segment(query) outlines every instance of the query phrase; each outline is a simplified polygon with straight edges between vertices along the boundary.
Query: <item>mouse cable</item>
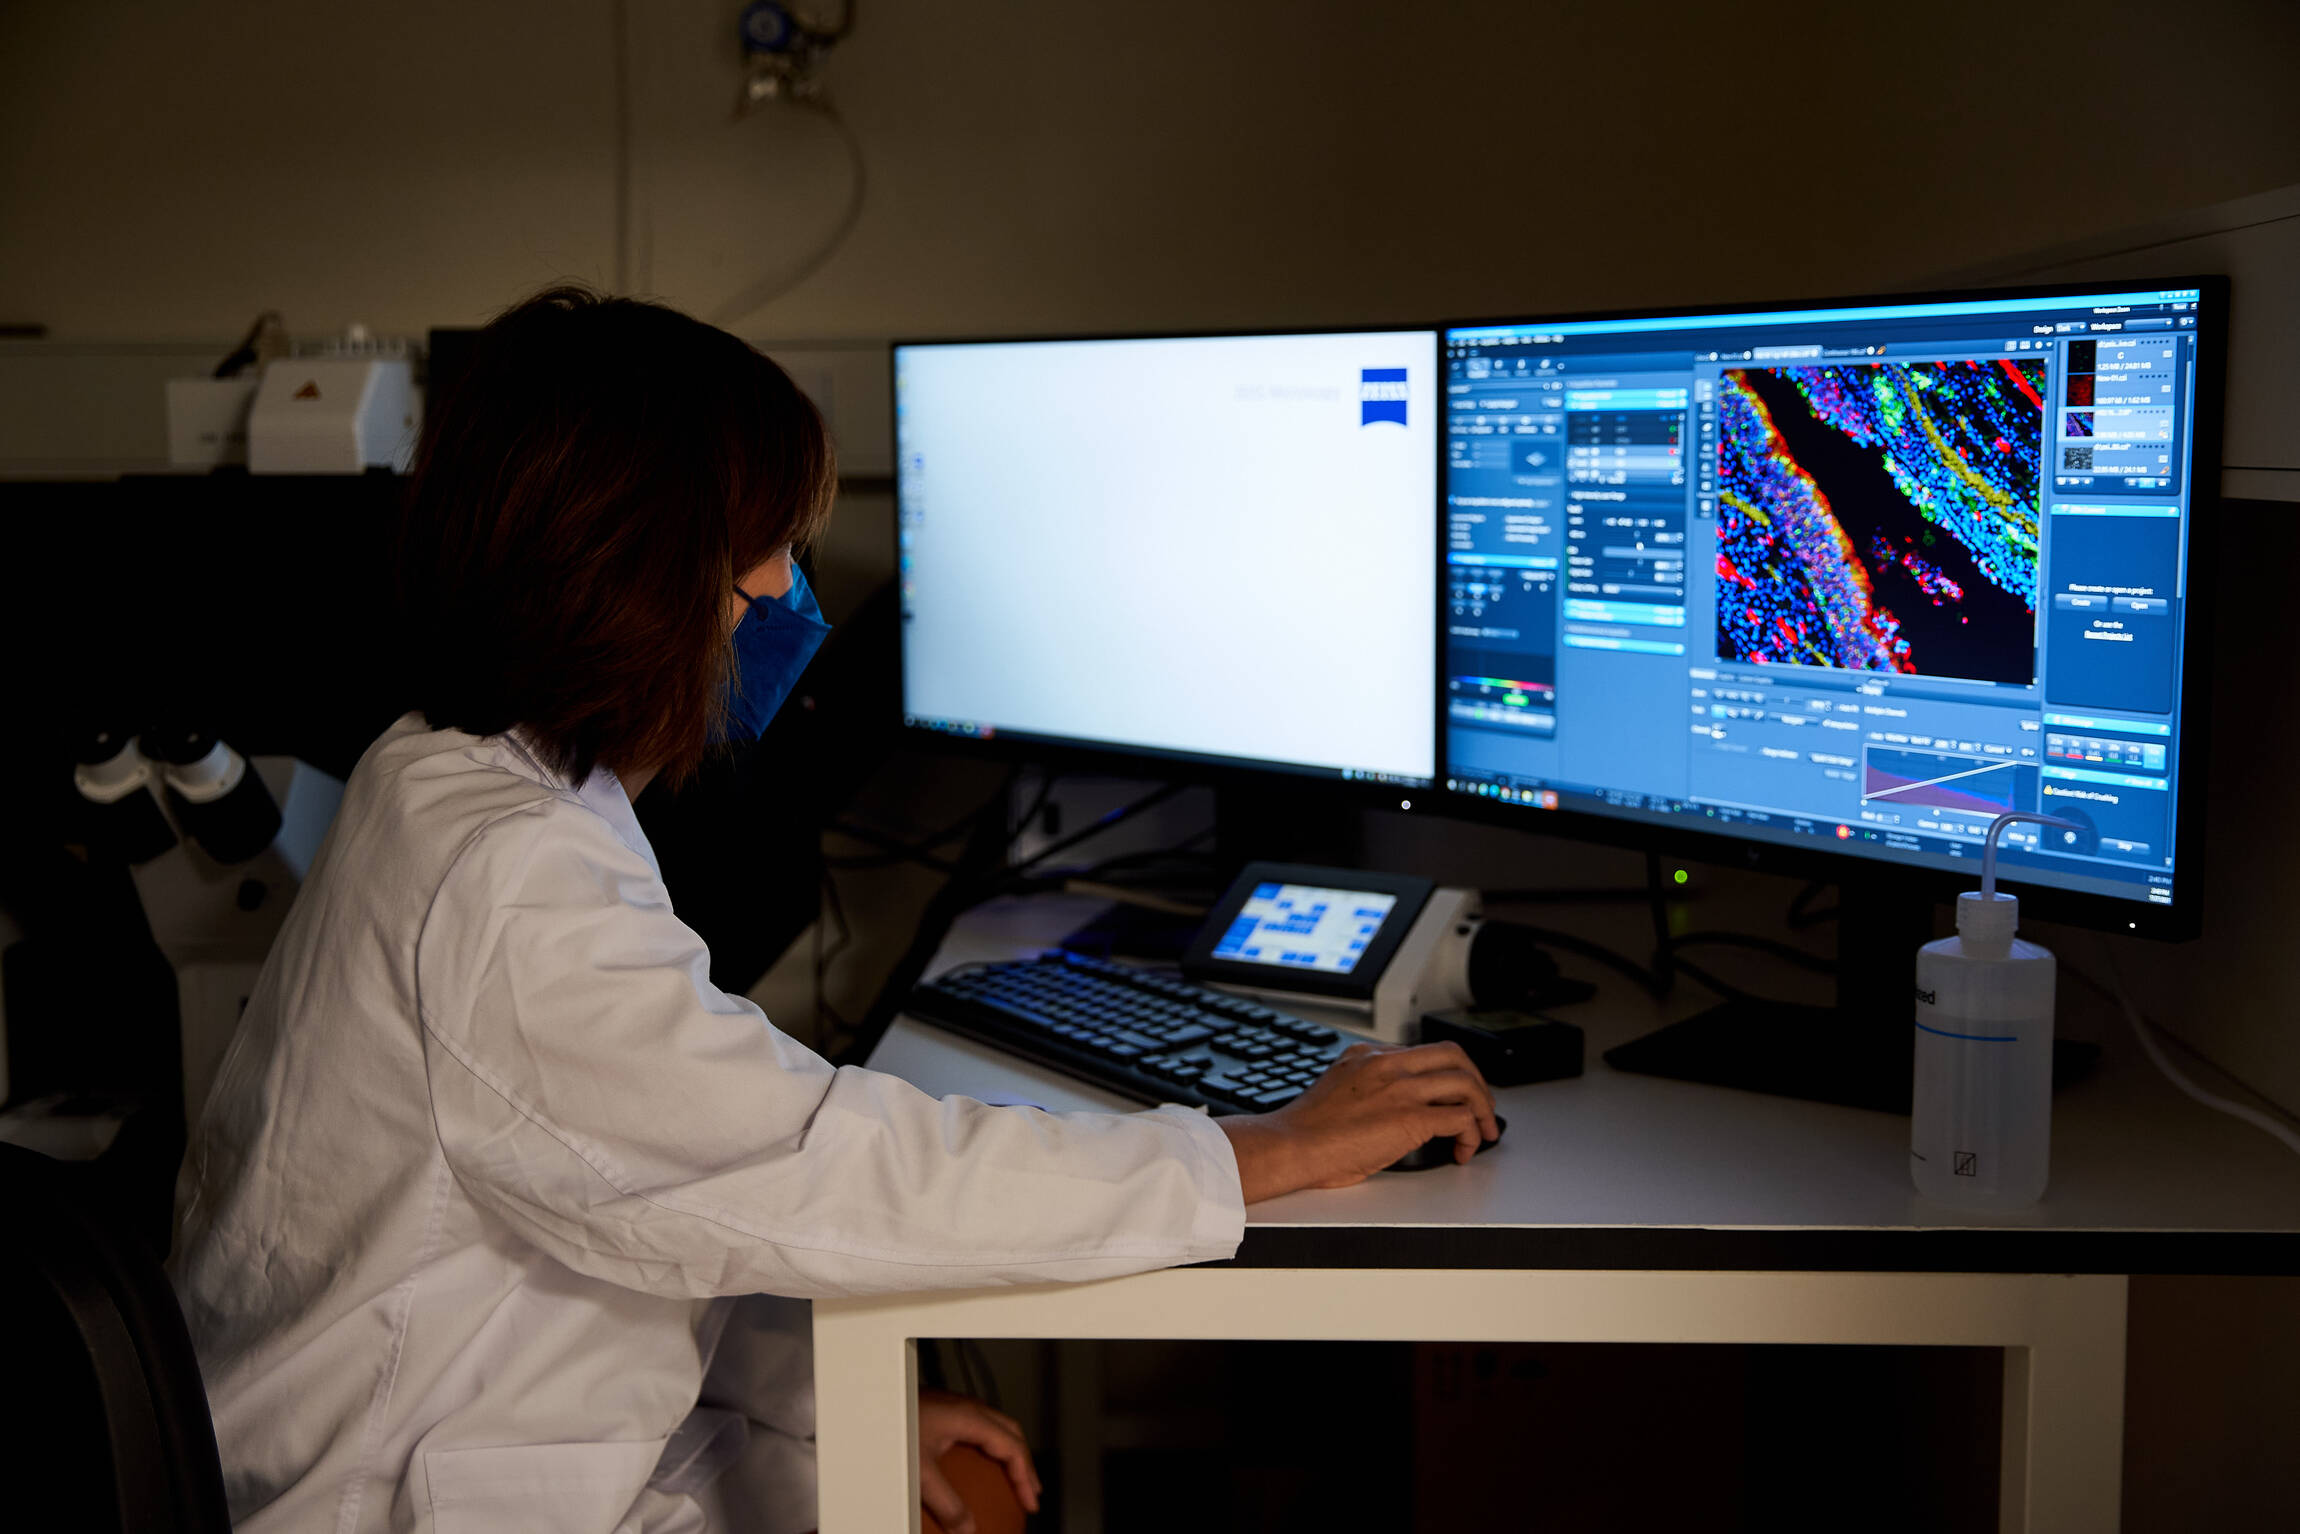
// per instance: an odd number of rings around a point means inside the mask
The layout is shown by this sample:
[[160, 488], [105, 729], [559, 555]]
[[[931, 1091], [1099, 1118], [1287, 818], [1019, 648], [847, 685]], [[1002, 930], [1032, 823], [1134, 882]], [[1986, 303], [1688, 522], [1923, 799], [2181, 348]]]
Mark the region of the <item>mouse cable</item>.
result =
[[2120, 1006], [2137, 1039], [2156, 1068], [2178, 1090], [2201, 1105], [2233, 1117], [2262, 1130], [2293, 1151], [2300, 1154], [2300, 1131], [2259, 1109], [2213, 1093], [2196, 1083], [2173, 1063], [2156, 1038], [2156, 1027], [2145, 1018], [2129, 993], [2110, 946], [2104, 941], [2097, 946], [2110, 981], [2110, 993]]

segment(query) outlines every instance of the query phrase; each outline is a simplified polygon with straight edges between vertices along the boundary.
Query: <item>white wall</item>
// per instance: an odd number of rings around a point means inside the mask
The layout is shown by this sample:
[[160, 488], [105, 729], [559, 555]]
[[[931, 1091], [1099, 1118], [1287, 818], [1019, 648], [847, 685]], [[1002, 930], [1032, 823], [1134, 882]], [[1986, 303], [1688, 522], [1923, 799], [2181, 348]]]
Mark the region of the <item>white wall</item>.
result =
[[[830, 62], [827, 81], [869, 160], [869, 201], [847, 250], [800, 290], [736, 322], [745, 334], [801, 338], [1360, 320], [1873, 289], [2300, 181], [2300, 8], [2267, 0], [2103, 0], [2080, 9], [1944, 0], [1921, 9], [1788, 3], [1427, 5], [1305, 0], [1174, 8], [1112, 0], [863, 0], [858, 30]], [[219, 339], [270, 305], [308, 335], [357, 319], [388, 331], [476, 321], [546, 279], [615, 277], [615, 17], [627, 7], [633, 103], [633, 280], [700, 313], [795, 262], [839, 214], [848, 170], [835, 133], [790, 112], [735, 123], [734, 0], [401, 0], [385, 8], [274, 0], [131, 6], [17, 0], [0, 9], [0, 319], [44, 322], [58, 338]]]
[[2245, 499], [2300, 501], [2300, 377], [2295, 376], [2291, 360], [2300, 350], [2300, 184], [2178, 214], [2053, 248], [1989, 262], [1941, 280], [1975, 284], [2103, 281], [2195, 274], [2227, 275], [2231, 286], [2222, 494]]

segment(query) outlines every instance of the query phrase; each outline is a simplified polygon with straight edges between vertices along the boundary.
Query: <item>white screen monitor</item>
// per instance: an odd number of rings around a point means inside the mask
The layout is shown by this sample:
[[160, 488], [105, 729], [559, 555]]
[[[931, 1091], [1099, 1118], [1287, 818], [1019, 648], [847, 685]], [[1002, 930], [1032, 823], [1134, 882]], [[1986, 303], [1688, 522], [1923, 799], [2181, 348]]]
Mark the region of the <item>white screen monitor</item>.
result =
[[1429, 329], [1340, 333], [902, 344], [894, 349], [903, 708], [907, 725], [964, 737], [999, 738], [1411, 786], [1436, 778], [1436, 562], [1437, 334]]

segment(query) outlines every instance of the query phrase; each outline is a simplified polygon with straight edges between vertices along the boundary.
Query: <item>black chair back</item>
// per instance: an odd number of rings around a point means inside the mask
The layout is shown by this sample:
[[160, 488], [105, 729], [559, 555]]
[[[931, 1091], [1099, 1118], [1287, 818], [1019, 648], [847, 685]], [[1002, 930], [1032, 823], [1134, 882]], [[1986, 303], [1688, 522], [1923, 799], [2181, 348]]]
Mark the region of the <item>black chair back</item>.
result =
[[154, 1256], [92, 1213], [70, 1166], [14, 1145], [0, 1144], [0, 1334], [0, 1378], [8, 1381], [8, 1458], [20, 1461], [8, 1480], [9, 1517], [27, 1515], [26, 1527], [114, 1528], [136, 1534], [228, 1534], [229, 1519], [212, 1421], [192, 1346], [172, 1289]]

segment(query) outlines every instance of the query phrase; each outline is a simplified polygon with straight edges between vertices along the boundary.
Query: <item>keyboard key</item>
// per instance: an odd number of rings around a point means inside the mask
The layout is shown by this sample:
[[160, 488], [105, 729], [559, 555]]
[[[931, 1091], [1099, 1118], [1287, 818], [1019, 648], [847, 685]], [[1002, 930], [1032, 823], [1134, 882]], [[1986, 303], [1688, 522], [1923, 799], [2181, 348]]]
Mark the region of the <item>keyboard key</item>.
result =
[[1300, 1088], [1292, 1086], [1280, 1086], [1258, 1092], [1249, 1099], [1254, 1105], [1262, 1107], [1274, 1107], [1291, 1100], [1299, 1094]]

